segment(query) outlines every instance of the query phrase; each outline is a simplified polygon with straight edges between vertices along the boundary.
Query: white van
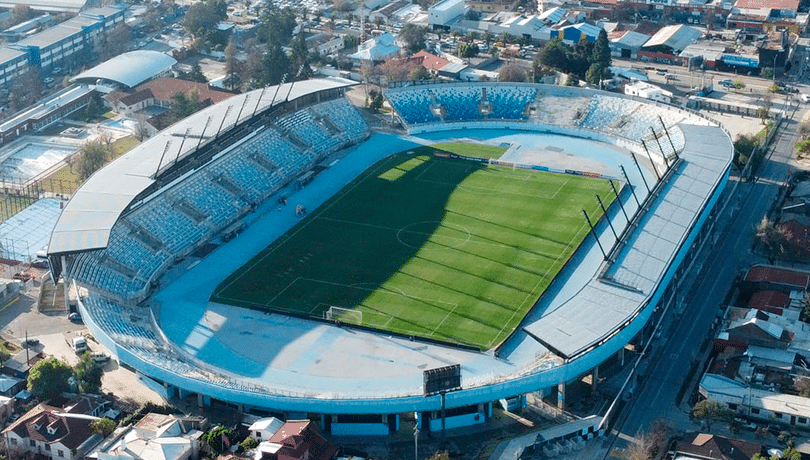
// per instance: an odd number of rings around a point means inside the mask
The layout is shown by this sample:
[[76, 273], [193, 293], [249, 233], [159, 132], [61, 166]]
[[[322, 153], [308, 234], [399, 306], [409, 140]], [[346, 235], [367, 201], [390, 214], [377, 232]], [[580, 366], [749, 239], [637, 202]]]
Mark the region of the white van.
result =
[[86, 340], [84, 337], [74, 337], [72, 340], [72, 348], [76, 354], [80, 354], [88, 350]]

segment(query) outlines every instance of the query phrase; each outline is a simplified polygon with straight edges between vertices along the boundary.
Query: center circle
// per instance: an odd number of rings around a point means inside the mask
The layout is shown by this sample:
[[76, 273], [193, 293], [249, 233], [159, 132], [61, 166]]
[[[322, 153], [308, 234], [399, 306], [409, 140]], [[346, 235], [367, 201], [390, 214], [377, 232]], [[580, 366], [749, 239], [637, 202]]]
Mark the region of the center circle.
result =
[[[463, 226], [455, 224], [443, 224], [438, 221], [424, 221], [407, 225], [401, 228], [397, 233], [397, 238], [400, 243], [408, 247], [419, 249], [431, 249], [435, 250], [454, 249], [460, 247], [468, 242], [471, 238], [471, 234], [467, 228]], [[425, 245], [429, 240], [432, 244], [427, 247]]]

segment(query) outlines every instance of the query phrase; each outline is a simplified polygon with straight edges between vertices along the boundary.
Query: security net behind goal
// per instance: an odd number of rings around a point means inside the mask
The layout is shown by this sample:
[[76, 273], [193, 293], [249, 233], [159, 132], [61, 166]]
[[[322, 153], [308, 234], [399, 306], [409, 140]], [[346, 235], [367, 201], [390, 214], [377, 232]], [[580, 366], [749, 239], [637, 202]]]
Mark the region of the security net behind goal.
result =
[[338, 307], [332, 306], [324, 312], [324, 316], [327, 321], [359, 325], [362, 325], [362, 311]]

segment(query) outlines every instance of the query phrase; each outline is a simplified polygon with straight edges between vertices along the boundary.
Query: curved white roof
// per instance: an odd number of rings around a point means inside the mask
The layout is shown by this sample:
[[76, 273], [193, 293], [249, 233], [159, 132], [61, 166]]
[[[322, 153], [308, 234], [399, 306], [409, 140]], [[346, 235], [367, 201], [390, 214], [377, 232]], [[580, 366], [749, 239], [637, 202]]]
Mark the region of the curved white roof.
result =
[[202, 146], [211, 141], [216, 133], [216, 127], [223, 126], [223, 131], [235, 126], [243, 104], [247, 107], [238, 121], [244, 121], [252, 116], [254, 111], [258, 112], [270, 106], [282, 103], [286, 94], [290, 100], [319, 91], [353, 85], [351, 81], [339, 79], [312, 79], [283, 85], [277, 92], [275, 86], [238, 95], [196, 113], [172, 125], [131, 150], [92, 175], [74, 194], [63, 210], [52, 233], [49, 245], [49, 254], [54, 254], [103, 248], [107, 246], [110, 231], [120, 215], [137, 195], [154, 183], [154, 177], [163, 157], [168, 158], [181, 158], [196, 150], [198, 146], [195, 142], [181, 142], [184, 135], [197, 140], [203, 136]]
[[136, 50], [119, 55], [104, 62], [76, 76], [74, 80], [87, 80], [94, 82], [99, 79], [109, 80], [130, 88], [138, 85], [170, 69], [177, 61], [172, 57], [160, 52], [144, 50]]

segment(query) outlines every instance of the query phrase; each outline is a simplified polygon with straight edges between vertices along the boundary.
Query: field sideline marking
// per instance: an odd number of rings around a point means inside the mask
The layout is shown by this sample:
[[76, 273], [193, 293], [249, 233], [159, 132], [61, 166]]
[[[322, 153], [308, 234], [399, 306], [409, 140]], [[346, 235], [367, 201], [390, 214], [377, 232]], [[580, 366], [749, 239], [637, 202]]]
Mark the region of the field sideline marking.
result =
[[277, 298], [285, 291], [289, 288], [296, 282], [301, 278], [299, 277], [298, 277], [292, 281], [280, 291], [271, 299], [264, 305], [266, 306], [270, 306], [275, 300]]
[[[555, 199], [564, 186], [568, 184], [571, 178], [566, 178], [565, 180], [555, 193], [551, 195], [545, 194], [531, 194], [509, 191], [505, 191], [498, 189], [490, 189], [461, 184], [457, 184], [454, 188], [461, 188], [476, 193], [478, 192], [495, 193], [503, 195], [511, 195], [522, 196], [532, 198], [551, 200]], [[428, 168], [413, 179], [415, 181], [450, 186], [454, 183], [423, 179], [419, 178], [428, 172], [434, 165], [430, 164]], [[502, 178], [498, 179], [504, 181], [526, 182], [535, 175], [528, 171], [526, 177], [522, 179]], [[443, 161], [438, 160], [440, 163], [453, 164], [453, 162]], [[486, 172], [486, 169], [481, 170]]]
[[458, 306], [458, 304], [455, 304], [453, 308], [448, 312], [444, 319], [440, 322], [438, 324], [432, 331], [430, 335], [431, 336], [435, 335], [436, 332], [439, 327], [445, 322], [447, 318], [449, 318], [451, 314], [453, 314], [455, 310]]
[[[516, 314], [524, 308], [526, 301], [535, 296], [533, 295], [535, 291], [544, 279], [546, 279], [549, 273], [558, 263], [564, 251], [561, 251], [560, 253], [553, 263], [547, 268], [546, 272], [543, 276], [539, 277], [538, 281], [532, 289], [527, 295], [510, 317], [503, 325], [501, 329], [493, 340], [488, 344], [492, 347], [494, 341], [501, 335], [506, 327], [512, 320]], [[587, 228], [587, 225], [583, 223], [566, 246], [568, 249], [577, 238], [584, 228]], [[571, 253], [568, 257], [571, 257], [575, 254]], [[539, 300], [539, 294], [536, 299]], [[559, 271], [557, 271], [557, 275], [559, 275]], [[529, 314], [528, 310], [525, 314]]]

